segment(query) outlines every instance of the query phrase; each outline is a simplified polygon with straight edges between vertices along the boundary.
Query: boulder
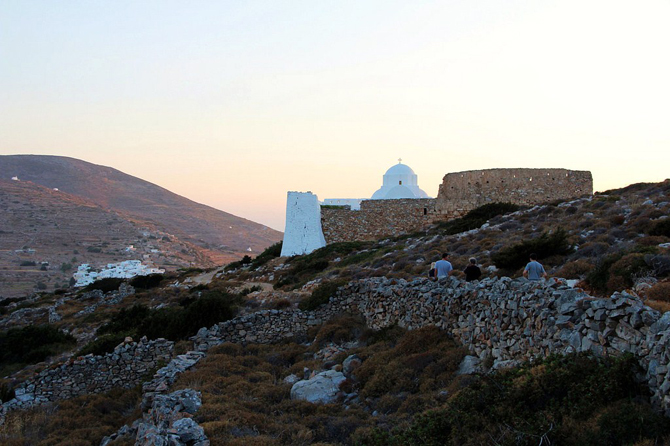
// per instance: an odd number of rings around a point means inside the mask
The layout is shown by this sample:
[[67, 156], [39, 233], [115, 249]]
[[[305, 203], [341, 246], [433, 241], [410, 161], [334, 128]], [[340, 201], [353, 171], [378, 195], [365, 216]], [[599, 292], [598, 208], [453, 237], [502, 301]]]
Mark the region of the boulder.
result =
[[302, 400], [314, 403], [319, 403], [326, 404], [335, 402], [339, 391], [339, 385], [347, 379], [342, 372], [338, 372], [333, 370], [329, 370], [320, 373], [308, 380], [299, 381], [292, 386], [290, 395], [292, 400]]

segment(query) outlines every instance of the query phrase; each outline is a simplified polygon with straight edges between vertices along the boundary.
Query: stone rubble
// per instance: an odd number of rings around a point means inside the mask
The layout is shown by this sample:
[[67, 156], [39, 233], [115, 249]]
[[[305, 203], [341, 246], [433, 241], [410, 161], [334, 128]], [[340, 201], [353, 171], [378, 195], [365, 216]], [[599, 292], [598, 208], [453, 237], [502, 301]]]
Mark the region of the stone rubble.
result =
[[144, 413], [143, 418], [137, 421], [131, 426], [124, 426], [118, 431], [110, 436], [106, 437], [101, 441], [100, 446], [107, 446], [110, 442], [122, 438], [130, 439], [135, 438], [135, 446], [209, 446], [210, 442], [207, 438], [202, 427], [197, 424], [191, 417], [198, 411], [202, 404], [200, 392], [189, 389], [182, 389], [166, 395], [156, 395], [148, 411]]

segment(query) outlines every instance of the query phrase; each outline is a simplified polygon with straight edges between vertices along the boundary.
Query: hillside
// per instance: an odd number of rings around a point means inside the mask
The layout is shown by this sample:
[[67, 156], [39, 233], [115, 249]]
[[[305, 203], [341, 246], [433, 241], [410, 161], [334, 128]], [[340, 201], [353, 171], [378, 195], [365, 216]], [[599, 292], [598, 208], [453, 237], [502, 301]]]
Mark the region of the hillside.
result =
[[265, 226], [189, 200], [158, 186], [114, 169], [67, 157], [32, 155], [0, 155], [0, 178], [8, 180], [14, 177], [86, 199], [106, 209], [129, 215], [141, 224], [150, 225], [163, 232], [175, 235], [183, 241], [191, 243], [202, 248], [201, 254], [215, 264], [229, 262], [251, 252], [258, 253], [273, 243], [281, 240], [281, 233]]
[[102, 207], [86, 199], [24, 181], [8, 181], [0, 179], [0, 276], [0, 297], [9, 298], [24, 297], [34, 291], [52, 291], [57, 288], [67, 288], [71, 277], [79, 264], [86, 263], [98, 266], [130, 259], [142, 259], [144, 263], [169, 270], [189, 267], [193, 265], [208, 266], [214, 265], [201, 251], [199, 247], [149, 226], [143, 225], [123, 214]]
[[[24, 323], [47, 324], [75, 337], [58, 341], [54, 333], [39, 339], [52, 339], [48, 358], [29, 351], [20, 359], [4, 354], [5, 401], [20, 382], [42, 369], [51, 370], [50, 380], [67, 367], [50, 368], [47, 364], [86, 353], [102, 355], [67, 363], [78, 374], [86, 361], [92, 364], [113, 360], [136, 347], [129, 342], [110, 353], [125, 337], [174, 340], [177, 361], [144, 386], [144, 400], [139, 390], [116, 390], [106, 394], [77, 396], [59, 404], [57, 411], [44, 406], [9, 413], [0, 440], [9, 445], [34, 444], [93, 444], [119, 430], [113, 445], [146, 444], [164, 429], [150, 426], [151, 392], [159, 388], [172, 406], [151, 413], [170, 413], [173, 420], [187, 418], [190, 429], [183, 439], [202, 434], [214, 444], [248, 445], [339, 444], [383, 445], [468, 444], [538, 445], [542, 444], [619, 445], [669, 444], [670, 420], [659, 413], [659, 400], [667, 406], [670, 378], [667, 374], [670, 309], [670, 181], [655, 184], [639, 184], [568, 202], [556, 202], [523, 209], [497, 204], [480, 208], [460, 219], [437, 223], [425, 232], [371, 242], [332, 244], [303, 257], [281, 258], [276, 245], [248, 263], [239, 262], [198, 275], [166, 274], [161, 283], [99, 284], [86, 292], [68, 292], [0, 304], [2, 329], [23, 330]], [[485, 273], [480, 281], [467, 283], [460, 272], [437, 283], [427, 280], [428, 265], [446, 251], [459, 272], [474, 255]], [[342, 377], [327, 405], [294, 399], [295, 384], [329, 376]], [[537, 251], [552, 279], [537, 285], [519, 277], [530, 251]], [[198, 391], [202, 401], [181, 403], [169, 391]], [[13, 336], [37, 337], [28, 331], [0, 332], [0, 342]]]

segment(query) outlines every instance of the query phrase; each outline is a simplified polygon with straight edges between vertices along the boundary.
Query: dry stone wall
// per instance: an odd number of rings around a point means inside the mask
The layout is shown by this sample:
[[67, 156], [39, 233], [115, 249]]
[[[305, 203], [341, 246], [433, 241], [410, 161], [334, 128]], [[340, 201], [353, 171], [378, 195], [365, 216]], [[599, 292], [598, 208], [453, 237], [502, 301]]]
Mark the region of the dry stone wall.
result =
[[324, 236], [327, 244], [348, 241], [376, 240], [386, 237], [420, 230], [431, 224], [436, 219], [435, 210], [435, 199], [389, 199], [387, 200], [365, 200], [361, 202], [360, 210], [350, 210], [349, 206], [339, 207], [321, 207], [321, 224]]
[[194, 339], [197, 349], [204, 350], [224, 342], [240, 342], [271, 343], [306, 332], [307, 328], [342, 312], [361, 313], [369, 326], [377, 329], [397, 324], [408, 329], [416, 329], [428, 325], [434, 325], [446, 331], [480, 358], [493, 357], [495, 367], [511, 365], [519, 361], [543, 357], [549, 354], [589, 351], [601, 356], [634, 353], [645, 372], [644, 378], [653, 393], [652, 402], [670, 417], [670, 312], [664, 315], [646, 306], [633, 295], [618, 293], [607, 299], [594, 298], [577, 289], [570, 288], [564, 281], [553, 279], [543, 282], [530, 282], [524, 279], [494, 278], [470, 283], [451, 278], [435, 282], [425, 279], [410, 281], [376, 278], [351, 283], [341, 288], [328, 304], [315, 312], [307, 313], [298, 310], [261, 312], [201, 330]]
[[3, 404], [1, 412], [16, 409], [24, 409], [40, 404], [73, 398], [81, 395], [93, 393], [103, 393], [119, 387], [129, 388], [141, 383], [148, 373], [157, 367], [160, 362], [168, 362], [172, 355], [174, 343], [163, 339], [148, 341], [144, 337], [141, 341], [121, 344], [111, 353], [101, 356], [89, 355], [72, 360], [57, 367], [44, 370], [34, 377], [20, 384], [15, 390], [15, 398]]
[[533, 205], [556, 200], [565, 200], [593, 194], [593, 181], [591, 172], [562, 169], [540, 169], [518, 168], [516, 169], [493, 169], [458, 172], [445, 175], [439, 189], [436, 201], [436, 209], [438, 213], [445, 215], [454, 215], [458, 216], [485, 204], [496, 202], [509, 202], [521, 205]]

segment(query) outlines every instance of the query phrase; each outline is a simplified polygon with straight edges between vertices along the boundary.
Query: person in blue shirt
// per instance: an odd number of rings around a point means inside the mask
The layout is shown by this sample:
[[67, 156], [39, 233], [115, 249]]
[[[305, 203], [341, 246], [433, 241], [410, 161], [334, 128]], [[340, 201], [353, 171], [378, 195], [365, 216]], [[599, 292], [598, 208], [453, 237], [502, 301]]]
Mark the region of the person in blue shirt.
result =
[[437, 280], [445, 277], [449, 277], [453, 271], [453, 267], [451, 263], [447, 260], [449, 256], [449, 253], [444, 253], [441, 260], [440, 260], [435, 263], [436, 276]]
[[537, 255], [533, 252], [530, 256], [530, 262], [526, 266], [523, 273], [523, 276], [532, 281], [538, 281], [542, 278], [546, 278], [547, 275], [543, 267], [537, 260]]

